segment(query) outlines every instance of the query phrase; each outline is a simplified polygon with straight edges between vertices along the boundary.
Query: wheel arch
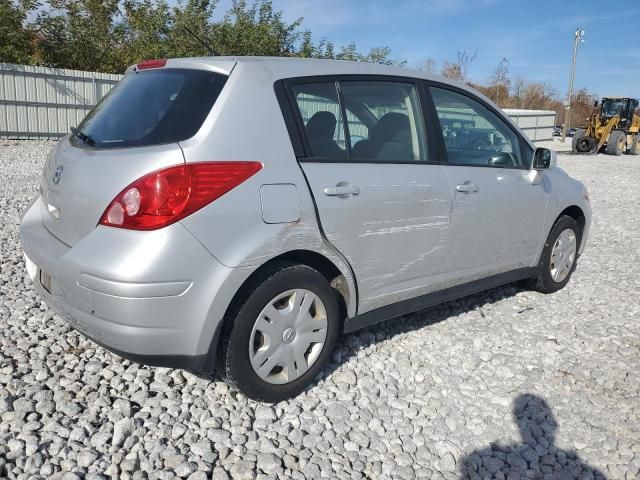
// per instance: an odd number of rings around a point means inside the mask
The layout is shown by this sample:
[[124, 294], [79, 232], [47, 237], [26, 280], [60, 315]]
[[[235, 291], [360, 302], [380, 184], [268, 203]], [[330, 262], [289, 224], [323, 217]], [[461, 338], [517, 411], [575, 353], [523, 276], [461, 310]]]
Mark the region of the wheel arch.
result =
[[288, 251], [271, 258], [251, 273], [244, 281], [237, 290], [228, 306], [224, 317], [226, 319], [230, 310], [236, 306], [248, 288], [257, 276], [261, 274], [265, 269], [271, 268], [274, 264], [284, 262], [290, 262], [305, 265], [316, 270], [324, 276], [329, 284], [337, 293], [338, 303], [342, 322], [349, 314], [349, 306], [353, 296], [354, 299], [357, 292], [354, 291], [355, 283], [351, 288], [345, 276], [338, 266], [330, 259], [326, 256], [320, 253], [309, 250], [298, 249]]
[[289, 261], [306, 265], [319, 271], [327, 280], [330, 285], [338, 294], [340, 313], [343, 321], [348, 315], [351, 297], [357, 294], [350, 288], [343, 273], [335, 263], [324, 255], [314, 251], [299, 249], [286, 252], [266, 262], [265, 267], [269, 262], [280, 261]]
[[584, 211], [578, 205], [572, 205], [567, 207], [557, 216], [552, 225], [552, 228], [561, 216], [567, 215], [572, 218], [577, 222], [580, 229], [580, 242], [582, 242], [584, 230], [586, 222], [586, 217]]

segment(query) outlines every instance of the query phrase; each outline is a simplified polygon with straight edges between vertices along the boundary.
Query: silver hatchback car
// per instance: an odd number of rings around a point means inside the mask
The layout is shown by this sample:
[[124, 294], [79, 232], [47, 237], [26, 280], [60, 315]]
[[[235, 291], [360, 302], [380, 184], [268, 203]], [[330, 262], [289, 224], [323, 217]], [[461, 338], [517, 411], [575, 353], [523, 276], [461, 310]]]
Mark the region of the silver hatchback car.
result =
[[536, 147], [493, 103], [465, 85], [406, 69], [353, 62], [299, 59], [214, 57], [147, 61], [129, 68], [124, 78], [48, 156], [38, 194], [23, 215], [20, 230], [28, 271], [42, 299], [79, 331], [117, 354], [145, 364], [181, 368], [209, 377], [217, 371], [250, 398], [275, 402], [300, 393], [322, 370], [340, 332], [349, 332], [445, 301], [525, 278], [540, 292], [553, 292], [565, 286], [584, 247], [592, 215], [585, 187], [556, 166], [554, 151]]

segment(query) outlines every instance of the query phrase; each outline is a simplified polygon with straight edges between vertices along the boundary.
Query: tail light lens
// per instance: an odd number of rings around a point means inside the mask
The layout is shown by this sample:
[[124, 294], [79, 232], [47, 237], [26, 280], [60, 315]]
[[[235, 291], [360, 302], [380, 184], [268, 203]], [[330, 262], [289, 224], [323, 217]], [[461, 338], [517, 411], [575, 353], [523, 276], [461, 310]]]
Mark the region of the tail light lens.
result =
[[249, 178], [262, 168], [262, 164], [258, 162], [204, 162], [174, 166], [147, 174], [126, 187], [109, 205], [100, 219], [99, 225], [136, 230], [152, 230], [164, 227], [182, 219], [217, 199]]

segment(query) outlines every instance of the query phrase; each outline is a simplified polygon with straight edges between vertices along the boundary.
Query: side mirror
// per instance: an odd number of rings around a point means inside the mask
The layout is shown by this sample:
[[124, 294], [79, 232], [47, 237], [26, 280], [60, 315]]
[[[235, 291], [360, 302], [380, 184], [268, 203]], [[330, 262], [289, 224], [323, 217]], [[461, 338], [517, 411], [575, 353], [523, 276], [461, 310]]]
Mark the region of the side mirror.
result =
[[557, 161], [556, 152], [547, 148], [537, 147], [534, 153], [533, 163], [532, 168], [536, 170], [542, 170], [551, 168], [555, 166]]
[[600, 101], [596, 100], [594, 102], [594, 108], [597, 107], [598, 107], [599, 102]]

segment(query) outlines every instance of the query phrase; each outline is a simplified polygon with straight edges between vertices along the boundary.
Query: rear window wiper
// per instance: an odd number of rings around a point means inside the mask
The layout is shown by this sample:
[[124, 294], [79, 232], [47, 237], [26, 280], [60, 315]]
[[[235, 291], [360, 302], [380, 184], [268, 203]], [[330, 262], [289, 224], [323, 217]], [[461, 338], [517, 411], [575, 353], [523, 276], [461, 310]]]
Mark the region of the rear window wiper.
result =
[[77, 137], [84, 143], [91, 146], [95, 145], [95, 140], [75, 127], [70, 127], [70, 129], [73, 135]]

